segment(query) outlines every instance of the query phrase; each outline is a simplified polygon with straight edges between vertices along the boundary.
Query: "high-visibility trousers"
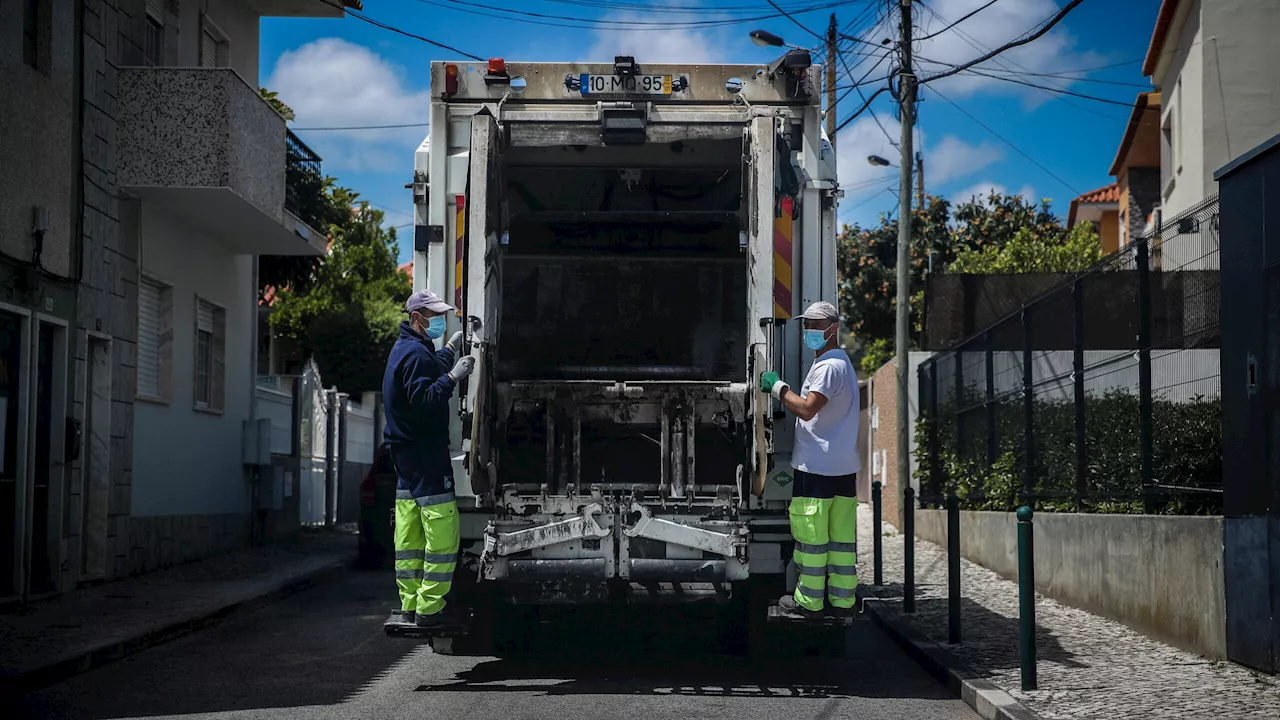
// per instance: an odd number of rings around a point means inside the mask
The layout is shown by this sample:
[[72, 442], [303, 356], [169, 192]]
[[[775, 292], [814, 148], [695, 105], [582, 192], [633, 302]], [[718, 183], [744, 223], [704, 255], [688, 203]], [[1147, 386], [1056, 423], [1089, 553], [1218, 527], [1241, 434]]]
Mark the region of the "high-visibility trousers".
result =
[[446, 447], [418, 447], [414, 448], [393, 448], [391, 457], [397, 473], [395, 544], [395, 573], [402, 610], [432, 616], [443, 611], [451, 588], [460, 549], [460, 525], [454, 491], [451, 464]]
[[799, 572], [794, 597], [799, 605], [811, 611], [821, 611], [827, 599], [834, 608], [854, 608], [857, 582], [856, 565], [856, 515], [857, 511], [856, 486], [852, 475], [835, 478], [813, 475], [797, 471], [795, 487], [789, 509], [790, 525], [795, 545], [793, 560]]
[[444, 610], [446, 596], [451, 589], [460, 546], [460, 530], [456, 500], [433, 504], [420, 504], [429, 498], [415, 499], [406, 491], [398, 491], [395, 506], [396, 519], [394, 539], [395, 549], [395, 573], [402, 609], [422, 615], [433, 615]]

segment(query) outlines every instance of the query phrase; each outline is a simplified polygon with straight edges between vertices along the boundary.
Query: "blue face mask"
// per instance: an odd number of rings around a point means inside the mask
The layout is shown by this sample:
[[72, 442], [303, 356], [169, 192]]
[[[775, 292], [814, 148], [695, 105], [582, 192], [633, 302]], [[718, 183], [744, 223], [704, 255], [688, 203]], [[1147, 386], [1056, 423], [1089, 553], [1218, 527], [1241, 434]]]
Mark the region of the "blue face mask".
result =
[[817, 351], [823, 348], [827, 344], [827, 340], [825, 336], [825, 330], [811, 329], [805, 329], [803, 333], [803, 340], [806, 347], [813, 351]]
[[446, 328], [446, 319], [442, 316], [433, 316], [429, 321], [425, 333], [430, 339], [437, 339], [443, 336]]

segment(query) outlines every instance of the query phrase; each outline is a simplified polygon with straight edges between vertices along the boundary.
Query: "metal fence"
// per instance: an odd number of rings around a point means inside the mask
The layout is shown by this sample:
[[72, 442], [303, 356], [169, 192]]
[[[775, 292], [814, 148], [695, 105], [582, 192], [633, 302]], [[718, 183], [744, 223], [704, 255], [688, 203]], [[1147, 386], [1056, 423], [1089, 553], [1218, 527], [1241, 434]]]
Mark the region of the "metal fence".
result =
[[304, 188], [316, 182], [321, 176], [321, 158], [291, 131], [287, 131], [286, 140], [286, 189], [285, 208], [291, 212], [299, 212], [300, 192], [305, 192]]
[[944, 495], [954, 491], [967, 509], [1012, 510], [1025, 503], [1043, 510], [1204, 514], [1221, 512], [1221, 466], [1218, 201], [1215, 196], [1134, 241], [1115, 254], [1024, 304], [1022, 308], [924, 363], [919, 370], [921, 420], [916, 428], [922, 502], [940, 506]]

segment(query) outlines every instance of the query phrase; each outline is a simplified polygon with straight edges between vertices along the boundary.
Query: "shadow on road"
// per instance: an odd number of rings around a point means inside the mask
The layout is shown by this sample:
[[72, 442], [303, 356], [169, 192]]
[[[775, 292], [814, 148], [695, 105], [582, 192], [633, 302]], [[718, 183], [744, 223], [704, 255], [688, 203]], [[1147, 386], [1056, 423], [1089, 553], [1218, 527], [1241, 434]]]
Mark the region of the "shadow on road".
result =
[[[540, 693], [550, 696], [583, 695], [651, 695], [792, 698], [846, 698], [851, 697], [943, 699], [953, 697], [944, 686], [933, 682], [864, 617], [839, 638], [836, 630], [817, 630], [793, 626], [771, 626], [750, 656], [722, 654], [725, 626], [717, 622], [714, 611], [688, 609], [692, 615], [677, 621], [651, 610], [634, 609], [620, 613], [574, 613], [571, 619], [562, 615], [529, 629], [533, 649], [511, 658], [485, 659], [458, 673], [452, 681], [418, 685], [418, 692], [483, 693]], [[824, 656], [805, 656], [803, 648], [822, 640]]]
[[387, 573], [352, 572], [335, 582], [285, 598], [265, 607], [236, 616], [216, 626], [126, 658], [99, 669], [18, 699], [13, 712], [5, 711], [5, 717], [104, 719], [337, 704], [379, 680], [419, 645], [388, 641], [381, 628], [395, 592]]

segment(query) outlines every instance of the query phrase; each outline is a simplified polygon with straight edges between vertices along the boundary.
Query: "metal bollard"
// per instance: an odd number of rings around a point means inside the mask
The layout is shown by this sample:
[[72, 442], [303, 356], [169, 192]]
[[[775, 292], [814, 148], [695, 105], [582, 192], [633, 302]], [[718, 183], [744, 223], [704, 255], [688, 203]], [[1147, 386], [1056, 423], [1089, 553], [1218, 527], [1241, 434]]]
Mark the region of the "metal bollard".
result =
[[904, 491], [903, 527], [904, 531], [904, 554], [903, 613], [915, 613], [914, 548], [914, 525], [915, 489], [909, 486]]
[[1017, 510], [1018, 530], [1019, 637], [1019, 650], [1021, 669], [1021, 686], [1023, 691], [1037, 690], [1036, 663], [1034, 553], [1033, 538], [1032, 507], [1024, 506]]
[[950, 494], [947, 498], [948, 544], [948, 644], [958, 644], [961, 640], [961, 563], [959, 522], [960, 522], [959, 500], [955, 494]]
[[879, 586], [883, 584], [882, 539], [882, 486], [880, 480], [875, 480], [872, 484], [873, 526], [873, 534], [872, 541], [874, 557], [874, 585]]

